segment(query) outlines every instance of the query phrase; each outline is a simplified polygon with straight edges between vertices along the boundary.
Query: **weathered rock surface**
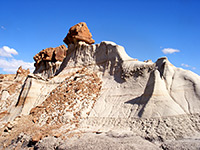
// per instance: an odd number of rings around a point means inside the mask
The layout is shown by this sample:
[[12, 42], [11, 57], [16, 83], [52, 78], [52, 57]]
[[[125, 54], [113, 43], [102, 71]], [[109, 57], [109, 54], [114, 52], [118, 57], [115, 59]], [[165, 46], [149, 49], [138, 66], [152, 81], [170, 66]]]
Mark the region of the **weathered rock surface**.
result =
[[35, 61], [35, 64], [34, 64], [36, 68], [35, 69], [34, 74], [40, 74], [42, 77], [47, 78], [54, 76], [57, 70], [59, 69], [60, 65], [65, 57], [66, 57], [67, 49], [64, 44], [60, 46], [55, 48], [48, 48], [41, 51], [33, 57]]
[[102, 92], [89, 117], [114, 117], [116, 118], [121, 117], [125, 118], [136, 117], [160, 117], [177, 115], [186, 114], [199, 113], [200, 99], [199, 91], [200, 89], [200, 77], [192, 72], [181, 69], [174, 66], [165, 58], [160, 58], [156, 63], [136, 61], [127, 55], [122, 47], [110, 42], [102, 42], [101, 44], [93, 45], [88, 45], [83, 42], [80, 42], [75, 51], [73, 46], [69, 47], [69, 53], [60, 68], [60, 75], [65, 74], [82, 66], [86, 66], [93, 71], [97, 71], [103, 82]]
[[95, 42], [92, 38], [92, 35], [89, 30], [86, 24], [87, 23], [81, 22], [77, 24], [70, 28], [70, 29], [67, 35], [63, 41], [68, 45], [71, 44], [75, 44], [79, 42], [77, 41], [83, 41], [87, 43], [88, 44], [93, 44]]
[[64, 46], [66, 45], [61, 45], [61, 46], [54, 48], [48, 48], [44, 49], [37, 54], [33, 57], [35, 61], [35, 66], [40, 65], [38, 64], [42, 61], [50, 61], [54, 62], [59, 61], [63, 61], [64, 57], [65, 59], [67, 48]]
[[9, 114], [9, 110], [16, 104], [20, 93], [23, 85], [26, 78], [30, 72], [28, 68], [27, 70], [24, 69], [20, 66], [17, 71], [16, 74], [14, 74], [0, 75], [0, 110], [0, 119], [4, 118], [5, 116]]
[[161, 148], [165, 150], [199, 150], [200, 148], [200, 138], [196, 138], [195, 137], [191, 138], [185, 139], [174, 141], [175, 140], [168, 141], [161, 145]]
[[78, 71], [72, 75], [72, 76], [65, 79], [57, 88], [52, 91], [51, 92], [49, 96], [43, 103], [36, 107], [32, 109], [31, 108], [30, 114], [34, 117], [33, 121], [40, 124], [41, 125], [51, 125], [65, 123], [65, 124], [70, 123], [75, 123], [76, 126], [79, 126], [79, 123], [80, 119], [85, 118], [89, 115], [90, 111], [94, 105], [99, 95], [100, 90], [101, 88], [101, 84], [100, 80], [97, 76], [97, 75], [93, 73], [89, 73], [86, 68], [81, 69], [83, 70]]
[[[0, 111], [2, 116], [0, 122], [0, 146], [5, 148], [27, 147], [43, 149], [177, 149], [182, 149], [184, 144], [188, 148], [192, 144], [197, 150], [199, 146], [193, 138], [195, 134], [199, 140], [200, 126], [200, 76], [192, 72], [173, 66], [166, 57], [159, 58], [155, 63], [151, 61], [139, 61], [128, 56], [125, 51], [124, 48], [112, 42], [101, 42], [100, 44], [92, 45], [86, 41], [72, 37], [65, 57], [54, 49], [50, 49], [35, 56], [36, 64], [36, 69], [34, 73], [29, 75], [16, 86], [10, 81], [6, 77], [2, 76], [0, 81], [1, 91]], [[28, 138], [24, 142], [20, 140], [13, 140], [21, 135]], [[80, 28], [77, 24], [71, 31], [74, 32]], [[55, 62], [60, 64], [53, 70]], [[185, 140], [190, 137], [193, 139], [189, 141]], [[49, 69], [45, 63], [50, 64]]]
[[156, 145], [146, 140], [145, 140], [138, 136], [130, 136], [126, 134], [123, 134], [116, 136], [109, 134], [111, 135], [102, 134], [104, 135], [98, 134], [88, 134], [88, 133], [78, 139], [73, 138], [62, 143], [56, 148], [59, 150], [67, 150], [65, 149], [72, 150], [95, 150], [93, 149], [102, 150], [108, 149], [115, 150], [119, 150], [123, 149], [128, 150], [139, 150], [143, 149], [154, 150], [159, 150], [160, 148]]

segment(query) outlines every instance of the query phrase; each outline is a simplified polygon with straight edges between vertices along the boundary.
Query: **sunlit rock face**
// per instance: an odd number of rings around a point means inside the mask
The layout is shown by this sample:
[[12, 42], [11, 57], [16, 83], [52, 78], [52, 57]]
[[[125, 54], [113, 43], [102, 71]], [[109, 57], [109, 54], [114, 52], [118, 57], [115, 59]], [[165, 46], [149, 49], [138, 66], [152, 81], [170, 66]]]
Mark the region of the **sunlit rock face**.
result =
[[199, 76], [189, 71], [177, 68], [170, 63], [167, 58], [160, 58], [154, 63], [150, 61], [141, 62], [128, 56], [125, 51], [124, 48], [111, 42], [104, 42], [94, 45], [88, 45], [83, 42], [79, 42], [79, 45], [75, 47], [69, 47], [70, 53], [63, 62], [59, 71], [61, 74], [69, 72], [74, 69], [75, 70], [81, 66], [85, 66], [92, 71], [96, 71], [100, 76], [103, 83], [102, 92], [90, 115], [92, 117], [123, 117], [127, 118], [132, 117], [158, 117], [178, 115], [185, 114], [198, 113], [200, 105], [200, 96], [198, 91], [200, 90], [200, 80]]
[[[193, 136], [200, 133], [200, 128], [198, 123], [200, 119], [200, 76], [192, 72], [173, 66], [166, 57], [159, 58], [156, 62], [149, 61], [140, 61], [127, 55], [125, 49], [121, 46], [109, 41], [104, 41], [99, 44], [92, 44], [94, 41], [85, 23], [79, 23], [71, 28], [65, 39], [68, 49], [64, 45], [54, 48], [48, 48], [43, 50], [34, 56], [35, 64], [35, 69], [34, 73], [19, 68], [16, 75], [0, 75], [0, 122], [1, 128], [0, 144], [5, 145], [9, 149], [13, 149], [18, 145], [27, 146], [41, 149], [45, 147], [48, 149], [54, 148], [61, 149], [69, 149], [74, 146], [81, 149], [83, 147], [88, 148], [88, 140], [94, 145], [93, 149], [102, 149], [102, 143], [107, 143], [104, 149], [111, 147], [113, 148], [116, 142], [126, 144], [117, 144], [122, 149], [133, 149], [144, 143], [140, 149], [146, 148], [159, 149], [162, 147], [171, 147], [170, 143], [163, 143], [167, 140], [174, 140]], [[162, 142], [157, 145], [151, 141], [157, 141]]]
[[131, 118], [133, 117], [138, 118], [162, 117], [187, 114], [199, 113], [200, 101], [199, 89], [200, 89], [199, 85], [200, 81], [199, 76], [191, 72], [173, 66], [165, 57], [159, 59], [154, 63], [150, 61], [141, 62], [128, 56], [125, 51], [124, 48], [112, 42], [102, 42], [99, 44], [93, 45], [89, 45], [84, 42], [79, 42], [78, 45], [71, 45], [68, 49], [67, 55], [58, 68], [55, 76], [47, 80], [35, 74], [29, 75], [25, 82], [17, 103], [16, 107], [18, 115], [23, 114], [28, 115], [31, 109], [44, 102], [51, 91], [62, 83], [69, 76], [73, 76], [78, 71], [84, 68], [87, 68], [87, 72], [98, 74], [98, 77], [102, 82], [101, 92], [90, 111], [88, 118], [98, 117]]
[[79, 41], [83, 41], [88, 44], [93, 44], [95, 42], [92, 38], [92, 35], [89, 30], [86, 24], [87, 23], [81, 22], [77, 24], [70, 28], [68, 33], [64, 40], [63, 40], [67, 45], [71, 44], [75, 44]]

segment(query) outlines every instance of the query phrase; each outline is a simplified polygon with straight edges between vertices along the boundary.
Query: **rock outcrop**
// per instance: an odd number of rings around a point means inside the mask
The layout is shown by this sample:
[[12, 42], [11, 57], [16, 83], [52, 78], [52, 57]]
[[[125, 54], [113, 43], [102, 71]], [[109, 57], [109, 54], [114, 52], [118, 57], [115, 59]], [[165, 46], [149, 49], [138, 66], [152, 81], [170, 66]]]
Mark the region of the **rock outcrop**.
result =
[[26, 70], [21, 67], [23, 66], [20, 66], [17, 71], [16, 74], [15, 78], [19, 78], [21, 76], [28, 76], [26, 75], [30, 74], [30, 69], [29, 68]]
[[37, 54], [33, 57], [35, 61], [35, 64], [34, 64], [36, 68], [42, 61], [50, 61], [54, 62], [59, 61], [63, 61], [64, 57], [65, 59], [67, 48], [66, 49], [65, 45], [61, 45], [61, 46], [54, 48], [48, 48], [44, 49]]
[[8, 74], [0, 75], [0, 119], [5, 117], [6, 116], [10, 113], [9, 110], [16, 104], [20, 93], [23, 85], [26, 78], [30, 72], [28, 68], [27, 70], [24, 69], [20, 66], [17, 71], [16, 74]]
[[80, 23], [79, 23], [70, 28], [70, 29], [67, 35], [64, 39], [63, 41], [68, 45], [71, 44], [75, 44], [80, 41], [83, 41], [87, 43], [88, 44], [93, 44], [95, 42], [92, 38], [92, 35], [89, 30], [86, 24], [87, 23], [82, 22]]
[[[56, 53], [54, 47], [42, 52], [35, 56], [36, 68], [33, 74], [29, 74], [18, 88], [18, 93], [13, 90], [8, 90], [4, 93], [3, 100], [4, 104], [10, 107], [0, 107], [1, 111], [0, 126], [2, 124], [0, 140], [8, 149], [12, 149], [16, 147], [15, 145], [29, 145], [29, 147], [40, 148], [68, 149], [73, 148], [82, 149], [82, 147], [89, 149], [114, 149], [118, 147], [122, 149], [147, 148], [158, 149], [165, 148], [176, 147], [177, 143], [173, 142], [164, 142], [170, 140], [184, 139], [190, 137], [193, 139], [193, 135], [199, 135], [200, 131], [199, 120], [200, 122], [200, 76], [190, 71], [173, 66], [166, 57], [159, 58], [155, 63], [151, 61], [142, 61], [129, 57], [126, 53], [123, 47], [111, 42], [104, 41], [99, 44], [93, 45], [75, 36], [71, 36], [71, 42], [67, 43], [69, 47], [65, 55], [66, 48], [60, 47], [63, 51]], [[52, 65], [55, 62], [59, 62], [56, 71], [44, 64], [48, 63]], [[72, 31], [76, 31], [78, 28], [76, 24]], [[192, 139], [187, 145], [194, 144]], [[88, 139], [93, 146], [88, 146]], [[132, 140], [138, 141], [134, 144], [133, 145]], [[137, 142], [146, 144], [141, 146]], [[20, 137], [25, 140], [16, 140]], [[61, 56], [61, 59], [57, 58]]]
[[98, 78], [96, 74], [92, 73], [89, 73], [86, 68], [81, 69], [83, 70], [78, 71], [71, 76], [67, 78], [55, 89], [51, 92], [49, 96], [43, 103], [36, 107], [32, 109], [31, 108], [30, 114], [34, 117], [33, 121], [38, 124], [43, 125], [49, 124], [51, 125], [63, 123], [76, 123], [77, 127], [81, 118], [85, 118], [89, 115], [90, 111], [93, 107], [100, 93], [101, 85], [100, 79]]
[[54, 76], [54, 75], [58, 69], [59, 69], [60, 65], [65, 57], [66, 57], [67, 49], [64, 44], [60, 46], [55, 48], [50, 48], [44, 49], [37, 54], [33, 57], [35, 61], [35, 64], [34, 64], [36, 68], [35, 69], [34, 74], [38, 74], [38, 73], [44, 77], [44, 78], [48, 78]]

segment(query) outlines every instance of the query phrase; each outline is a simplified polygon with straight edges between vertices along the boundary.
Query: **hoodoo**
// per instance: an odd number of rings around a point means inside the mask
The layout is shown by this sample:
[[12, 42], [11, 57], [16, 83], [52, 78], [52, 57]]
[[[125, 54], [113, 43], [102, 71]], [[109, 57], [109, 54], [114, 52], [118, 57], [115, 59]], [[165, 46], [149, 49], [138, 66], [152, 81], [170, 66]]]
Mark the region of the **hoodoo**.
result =
[[[186, 149], [192, 146], [199, 149], [200, 137], [199, 139], [200, 128], [199, 124], [200, 118], [200, 76], [190, 71], [175, 67], [169, 61], [166, 57], [159, 58], [155, 63], [151, 61], [140, 61], [127, 55], [124, 48], [112, 42], [104, 41], [95, 45], [86, 23], [82, 22], [72, 27], [63, 41], [68, 45], [68, 49], [64, 45], [54, 48], [48, 48], [43, 50], [34, 56], [35, 64], [35, 69], [34, 73], [28, 73], [22, 78], [13, 78], [13, 80], [6, 80], [6, 77], [0, 75], [0, 111], [1, 133], [0, 142], [1, 148], [13, 149], [19, 147], [26, 149], [30, 147], [38, 149], [128, 149], [171, 149], [181, 149], [183, 144]], [[18, 74], [23, 71], [19, 68]]]

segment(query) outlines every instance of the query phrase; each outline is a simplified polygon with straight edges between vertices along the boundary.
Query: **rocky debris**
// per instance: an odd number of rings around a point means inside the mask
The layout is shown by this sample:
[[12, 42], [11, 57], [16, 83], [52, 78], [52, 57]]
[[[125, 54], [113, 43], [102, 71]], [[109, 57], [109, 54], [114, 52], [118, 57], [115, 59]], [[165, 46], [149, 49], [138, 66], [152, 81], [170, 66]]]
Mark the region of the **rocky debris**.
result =
[[[102, 82], [95, 73], [90, 73], [86, 68], [82, 68], [84, 69], [79, 70], [68, 77], [55, 89], [51, 92], [49, 97], [40, 105], [32, 109], [30, 115], [17, 118], [13, 122], [6, 124], [2, 130], [2, 138], [6, 140], [6, 147], [11, 147], [12, 139], [17, 136], [22, 132], [26, 134], [31, 136], [28, 147], [41, 147], [45, 142], [45, 137], [49, 137], [62, 138], [66, 136], [70, 138], [80, 134], [80, 132], [73, 131], [79, 127], [80, 120], [86, 118], [89, 114], [100, 93], [101, 86]], [[22, 148], [23, 142], [16, 142], [13, 147], [21, 146]], [[1, 137], [0, 141], [2, 141]], [[58, 142], [56, 145], [58, 146]]]
[[79, 42], [77, 41], [83, 41], [88, 44], [93, 44], [95, 42], [92, 38], [92, 35], [89, 30], [86, 24], [87, 23], [81, 22], [77, 24], [70, 28], [70, 29], [67, 35], [64, 39], [63, 41], [68, 45], [71, 44], [75, 44]]
[[41, 140], [43, 135], [40, 133], [36, 133], [32, 138], [32, 142], [37, 142]]
[[78, 127], [78, 124], [81, 118], [85, 118], [89, 115], [90, 111], [93, 107], [99, 95], [99, 94], [101, 87], [101, 82], [97, 75], [94, 73], [89, 73], [84, 67], [83, 69], [78, 71], [73, 75], [67, 78], [55, 89], [51, 92], [49, 97], [40, 105], [32, 109], [30, 113], [33, 117], [33, 122], [37, 123], [42, 126], [44, 125], [63, 124], [72, 124]]
[[59, 68], [64, 58], [66, 57], [67, 49], [64, 44], [60, 46], [55, 48], [48, 48], [44, 49], [37, 54], [33, 57], [35, 61], [35, 67], [34, 74], [42, 74], [40, 75], [44, 77], [47, 78], [54, 76], [54, 75]]
[[0, 146], [0, 149], [10, 150], [11, 149], [16, 149], [14, 150], [23, 149], [28, 149], [26, 148], [31, 146], [29, 144], [31, 140], [31, 137], [29, 135], [23, 133], [23, 132], [21, 133], [11, 141], [10, 145], [6, 146], [4, 142], [4, 148], [2, 143], [2, 146]]
[[194, 138], [188, 138], [175, 141], [169, 141], [163, 142], [165, 143], [160, 146], [163, 150], [199, 150], [200, 148], [200, 138], [198, 138], [192, 137]]
[[[4, 122], [3, 127], [4, 128], [0, 128], [0, 150], [2, 145], [4, 148], [13, 149], [18, 146], [21, 148], [33, 147], [40, 141], [46, 138], [47, 137], [49, 137], [58, 136], [54, 138], [58, 138], [63, 136], [62, 135], [56, 134], [57, 129], [61, 128], [58, 126], [46, 126], [40, 127], [33, 123], [32, 120], [31, 116], [24, 116], [20, 117], [20, 116], [13, 121], [5, 124]], [[26, 138], [25, 140], [24, 142], [24, 138]]]
[[14, 124], [9, 122], [3, 127], [5, 127], [4, 130], [4, 132], [11, 132], [11, 131], [14, 126]]
[[59, 146], [56, 148], [59, 150], [67, 150], [65, 149], [71, 150], [75, 150], [73, 149], [80, 150], [104, 150], [109, 150], [107, 149], [114, 150], [139, 150], [143, 149], [154, 150], [161, 150], [159, 147], [152, 143], [138, 136], [131, 136], [125, 137], [127, 136], [121, 137], [119, 137], [115, 138], [104, 135], [106, 134], [95, 135], [97, 134], [86, 133], [86, 134], [80, 137], [81, 138], [72, 139], [68, 139], [65, 141], [61, 142]]
[[62, 140], [59, 138], [50, 137], [46, 137], [44, 138], [40, 141], [34, 146], [34, 150], [35, 149], [41, 150], [39, 149], [44, 150], [53, 150], [57, 149], [57, 148], [60, 144]]
[[59, 132], [55, 133], [52, 135], [56, 138], [60, 137], [62, 134]]
[[120, 130], [125, 130], [129, 131], [134, 134], [148, 140], [148, 141], [153, 142], [157, 141], [162, 142], [168, 140], [174, 140], [181, 139], [185, 137], [191, 137], [200, 132], [200, 125], [198, 121], [200, 118], [200, 114], [195, 114], [191, 115], [182, 115], [158, 118], [128, 118], [130, 119], [123, 118], [101, 117], [92, 117], [85, 120], [87, 122], [83, 122], [80, 126], [84, 127], [84, 125], [94, 128], [101, 126], [101, 130], [98, 131], [101, 132], [105, 132], [111, 128], [115, 131], [120, 133]]

